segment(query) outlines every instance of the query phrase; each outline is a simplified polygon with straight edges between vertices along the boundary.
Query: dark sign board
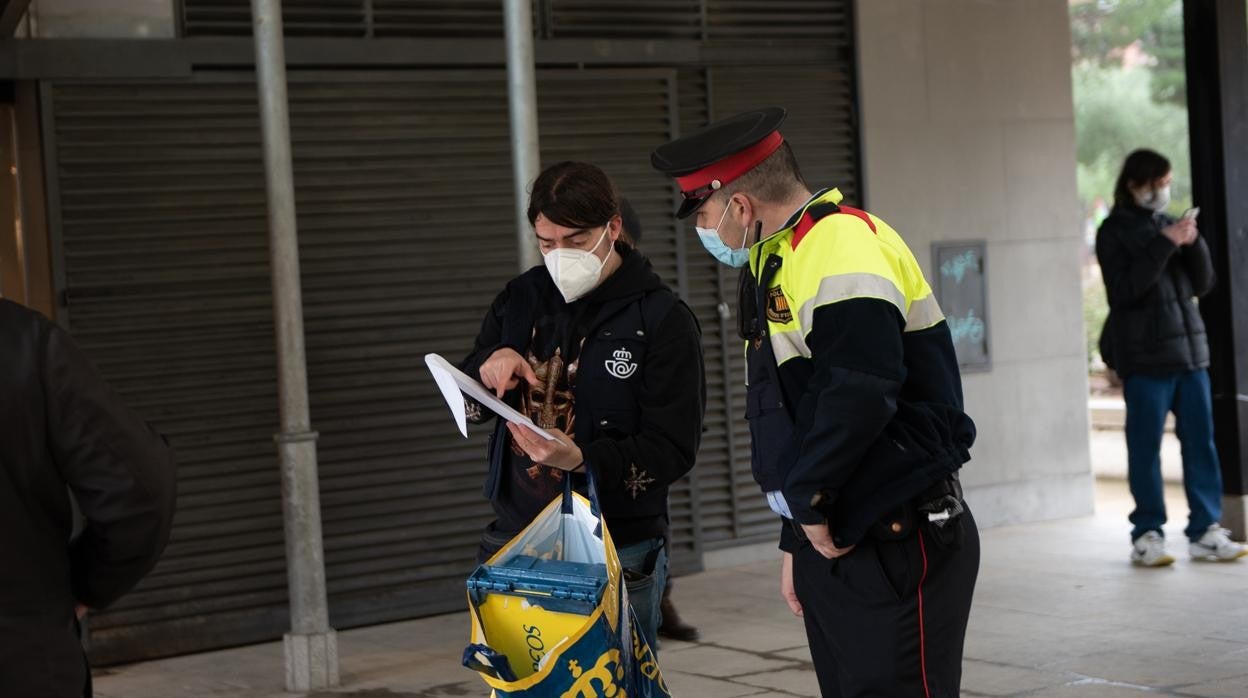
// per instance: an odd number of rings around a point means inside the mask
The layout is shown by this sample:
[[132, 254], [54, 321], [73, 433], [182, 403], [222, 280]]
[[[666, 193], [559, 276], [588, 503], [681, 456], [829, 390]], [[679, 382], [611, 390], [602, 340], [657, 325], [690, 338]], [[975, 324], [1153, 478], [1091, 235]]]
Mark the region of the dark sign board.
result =
[[960, 367], [972, 370], [987, 370], [991, 367], [989, 343], [985, 255], [985, 241], [967, 242], [939, 242], [933, 244], [934, 292], [948, 323]]

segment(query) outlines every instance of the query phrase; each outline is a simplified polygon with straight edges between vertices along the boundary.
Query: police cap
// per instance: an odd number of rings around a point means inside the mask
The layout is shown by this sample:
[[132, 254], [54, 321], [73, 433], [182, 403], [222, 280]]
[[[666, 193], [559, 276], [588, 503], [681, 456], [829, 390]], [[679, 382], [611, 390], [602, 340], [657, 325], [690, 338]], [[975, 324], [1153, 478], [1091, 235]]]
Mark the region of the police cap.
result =
[[684, 200], [677, 213], [679, 219], [694, 213], [714, 192], [753, 169], [781, 146], [783, 138], [778, 129], [786, 117], [785, 108], [772, 107], [744, 113], [716, 122], [695, 133], [660, 146], [653, 151], [651, 158], [653, 168], [676, 179]]

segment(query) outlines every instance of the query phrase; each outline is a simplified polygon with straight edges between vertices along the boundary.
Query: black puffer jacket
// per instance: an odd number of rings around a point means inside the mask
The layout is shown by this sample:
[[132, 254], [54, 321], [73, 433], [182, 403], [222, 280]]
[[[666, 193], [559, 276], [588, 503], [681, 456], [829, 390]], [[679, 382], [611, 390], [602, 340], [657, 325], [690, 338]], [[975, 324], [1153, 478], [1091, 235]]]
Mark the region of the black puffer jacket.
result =
[[1107, 364], [1123, 377], [1133, 374], [1164, 375], [1205, 368], [1210, 364], [1205, 326], [1196, 301], [1213, 289], [1216, 279], [1205, 240], [1199, 237], [1192, 245], [1178, 247], [1160, 232], [1175, 219], [1132, 205], [1115, 207], [1098, 231], [1096, 249], [1111, 309], [1100, 339], [1101, 353]]

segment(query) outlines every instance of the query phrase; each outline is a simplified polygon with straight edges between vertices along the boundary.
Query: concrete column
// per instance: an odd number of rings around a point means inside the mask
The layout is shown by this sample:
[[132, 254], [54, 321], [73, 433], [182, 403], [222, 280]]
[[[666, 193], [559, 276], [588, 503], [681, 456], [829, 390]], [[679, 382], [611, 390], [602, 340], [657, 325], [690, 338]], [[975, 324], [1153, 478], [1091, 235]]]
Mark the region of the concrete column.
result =
[[1195, 204], [1201, 207], [1199, 226], [1211, 250], [1219, 285], [1200, 303], [1210, 347], [1215, 438], [1221, 461], [1224, 493], [1222, 522], [1238, 541], [1248, 539], [1248, 202], [1243, 193], [1248, 190], [1248, 61], [1248, 9], [1244, 0], [1187, 0], [1184, 9], [1192, 175]]
[[516, 234], [521, 270], [526, 270], [542, 262], [527, 217], [527, 206], [530, 188], [540, 171], [540, 159], [536, 97], [535, 66], [531, 0], [504, 0], [510, 122], [516, 219]]
[[281, 470], [291, 629], [284, 639], [287, 691], [303, 691], [336, 686], [339, 682], [336, 634], [329, 626], [320, 511], [316, 443], [317, 435], [310, 427], [299, 261], [280, 0], [252, 0], [257, 60], [257, 72], [267, 189], [274, 312], [280, 400], [280, 432], [276, 436]]

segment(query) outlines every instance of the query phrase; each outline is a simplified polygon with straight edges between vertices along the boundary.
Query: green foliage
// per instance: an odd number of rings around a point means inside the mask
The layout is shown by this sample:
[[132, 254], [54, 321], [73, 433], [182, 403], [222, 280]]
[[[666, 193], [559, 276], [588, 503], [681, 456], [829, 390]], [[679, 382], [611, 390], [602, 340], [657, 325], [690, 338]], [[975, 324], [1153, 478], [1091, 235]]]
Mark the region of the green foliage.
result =
[[1182, 0], [1073, 0], [1070, 6], [1073, 57], [1076, 64], [1089, 63], [1099, 66], [1122, 65], [1123, 50], [1138, 42], [1139, 49], [1152, 59], [1150, 89], [1153, 98], [1159, 102], [1186, 105]]
[[1098, 197], [1112, 203], [1114, 185], [1125, 156], [1137, 148], [1151, 148], [1165, 155], [1172, 162], [1174, 178], [1171, 211], [1180, 213], [1191, 203], [1187, 110], [1172, 103], [1158, 103], [1150, 93], [1149, 70], [1141, 68], [1128, 69], [1083, 63], [1073, 67], [1073, 81], [1077, 143], [1078, 185], [1081, 199], [1090, 207]]
[[[1125, 157], [1136, 148], [1150, 148], [1163, 154], [1172, 162], [1173, 174], [1171, 213], [1178, 214], [1191, 205], [1190, 160], [1186, 103], [1182, 0], [1070, 0], [1073, 65], [1072, 73], [1077, 137], [1077, 172], [1079, 193], [1089, 217], [1089, 232], [1098, 224], [1096, 201], [1102, 200], [1112, 207], [1114, 186]], [[1099, 357], [1098, 340], [1109, 309], [1105, 289], [1099, 278], [1088, 278], [1083, 291], [1083, 310], [1089, 363]]]
[[1090, 283], [1085, 284], [1083, 291], [1083, 313], [1085, 328], [1085, 339], [1087, 343], [1087, 359], [1090, 367], [1096, 359], [1100, 357], [1098, 343], [1103, 326], [1109, 311], [1106, 289], [1102, 282], [1098, 279]]

